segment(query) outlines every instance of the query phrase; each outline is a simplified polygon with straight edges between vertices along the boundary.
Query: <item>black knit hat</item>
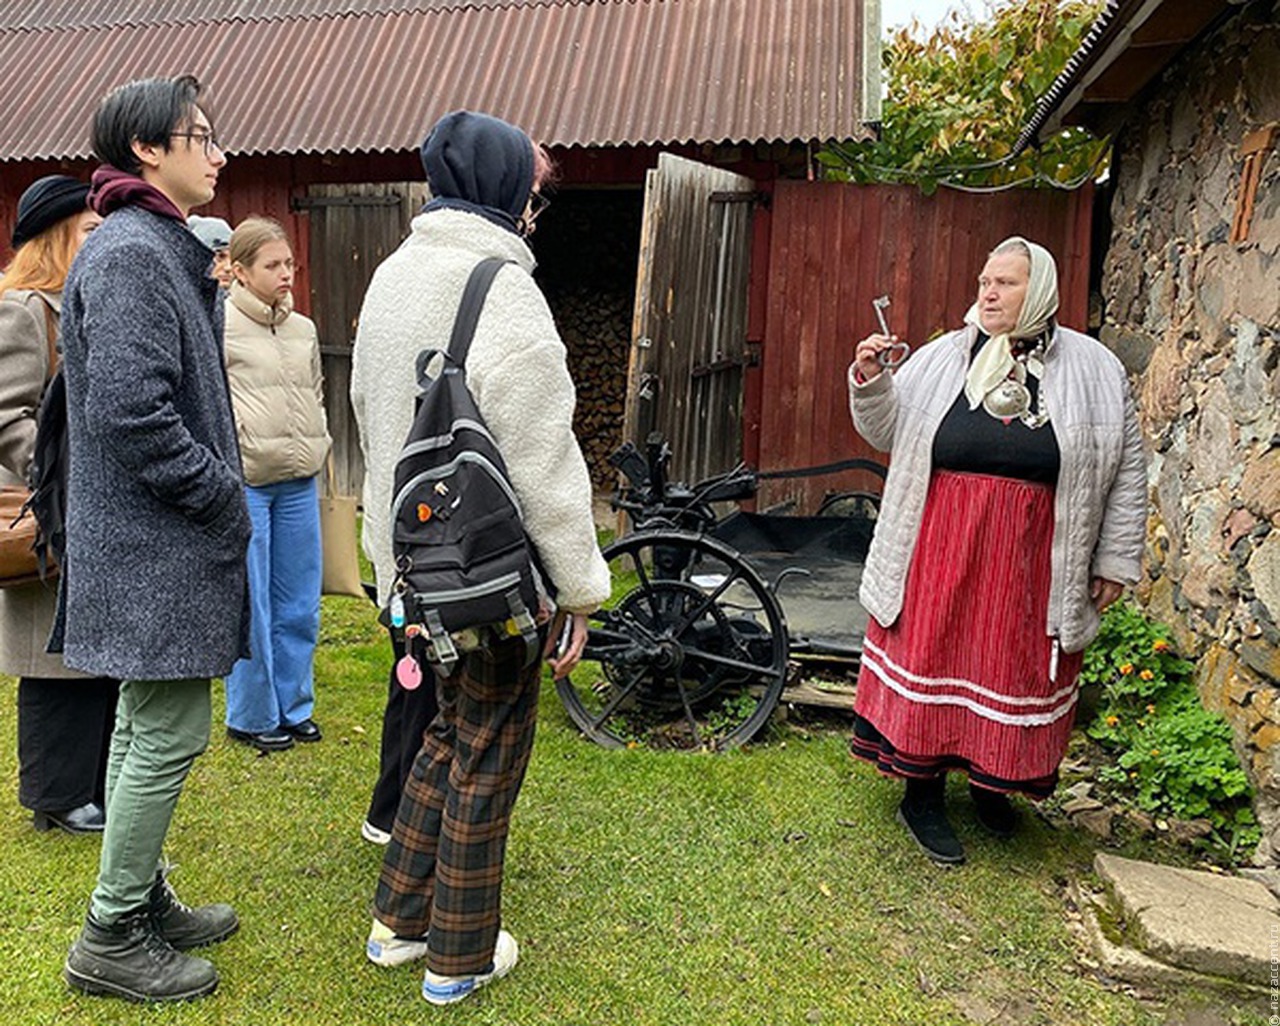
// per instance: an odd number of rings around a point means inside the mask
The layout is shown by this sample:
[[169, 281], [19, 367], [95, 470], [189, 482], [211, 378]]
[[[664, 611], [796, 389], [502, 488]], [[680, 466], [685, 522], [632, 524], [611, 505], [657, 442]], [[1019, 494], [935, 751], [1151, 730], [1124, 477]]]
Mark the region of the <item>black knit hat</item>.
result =
[[78, 214], [87, 209], [86, 202], [90, 186], [67, 175], [51, 175], [39, 179], [27, 188], [20, 197], [17, 209], [17, 216], [12, 237], [12, 245], [15, 249], [65, 218]]

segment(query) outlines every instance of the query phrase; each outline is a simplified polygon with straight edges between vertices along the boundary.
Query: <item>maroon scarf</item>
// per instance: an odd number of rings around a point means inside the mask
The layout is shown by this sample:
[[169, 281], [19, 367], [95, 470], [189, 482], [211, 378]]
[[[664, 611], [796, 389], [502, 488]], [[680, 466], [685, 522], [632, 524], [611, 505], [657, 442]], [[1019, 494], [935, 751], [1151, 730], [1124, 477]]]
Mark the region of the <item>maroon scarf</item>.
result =
[[126, 206], [133, 206], [185, 223], [186, 219], [170, 199], [157, 188], [135, 175], [127, 173], [109, 165], [102, 165], [92, 174], [88, 205], [104, 218], [113, 211]]

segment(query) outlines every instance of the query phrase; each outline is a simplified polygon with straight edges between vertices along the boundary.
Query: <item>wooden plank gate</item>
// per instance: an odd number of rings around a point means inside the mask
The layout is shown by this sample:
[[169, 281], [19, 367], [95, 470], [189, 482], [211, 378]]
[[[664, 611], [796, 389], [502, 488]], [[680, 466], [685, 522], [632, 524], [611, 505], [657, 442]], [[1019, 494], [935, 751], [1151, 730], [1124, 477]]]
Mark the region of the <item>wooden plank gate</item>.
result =
[[363, 479], [363, 462], [349, 394], [352, 350], [360, 308], [369, 282], [379, 263], [398, 247], [407, 234], [410, 221], [426, 201], [426, 184], [408, 183], [310, 186], [307, 196], [295, 199], [294, 206], [310, 215], [310, 242], [309, 247], [311, 316], [317, 325], [325, 383], [325, 405], [332, 439], [338, 492], [359, 495]]
[[[816, 466], [853, 457], [887, 460], [854, 432], [848, 408], [847, 373], [856, 342], [878, 328], [871, 300], [885, 294], [892, 300], [886, 313], [891, 330], [916, 348], [944, 331], [960, 327], [966, 311], [976, 296], [977, 278], [988, 252], [1007, 236], [1019, 234], [1045, 245], [1055, 257], [1059, 269], [1060, 319], [1067, 326], [1087, 331], [1092, 187], [1072, 191], [1016, 189], [986, 196], [943, 189], [929, 197], [913, 187], [780, 180], [775, 186], [769, 216], [767, 294], [758, 410], [748, 420], [759, 425], [759, 469], [766, 472]], [[764, 481], [758, 499], [761, 506], [793, 501], [800, 513], [814, 513], [828, 492], [881, 489], [873, 475], [855, 471], [837, 475]]]
[[623, 436], [641, 446], [651, 431], [660, 430], [673, 445], [673, 474], [691, 482], [731, 468], [741, 459], [743, 380], [748, 357], [746, 343], [747, 287], [754, 183], [746, 177], [664, 153], [647, 176]]

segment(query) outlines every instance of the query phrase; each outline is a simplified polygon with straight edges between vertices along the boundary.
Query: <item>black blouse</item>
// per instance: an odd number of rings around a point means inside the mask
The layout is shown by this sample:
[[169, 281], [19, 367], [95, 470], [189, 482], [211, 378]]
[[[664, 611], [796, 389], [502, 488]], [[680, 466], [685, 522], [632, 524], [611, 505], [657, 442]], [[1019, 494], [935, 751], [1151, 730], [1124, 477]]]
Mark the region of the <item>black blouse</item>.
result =
[[[1032, 430], [1016, 417], [1006, 422], [986, 412], [981, 405], [971, 411], [965, 393], [963, 388], [940, 425], [934, 440], [932, 455], [934, 468], [993, 475], [1040, 483], [1056, 484], [1060, 463], [1060, 451], [1050, 422]], [[1025, 383], [1031, 395], [1031, 408], [1036, 409], [1040, 380], [1028, 373]], [[988, 337], [980, 331], [970, 355], [972, 360]]]

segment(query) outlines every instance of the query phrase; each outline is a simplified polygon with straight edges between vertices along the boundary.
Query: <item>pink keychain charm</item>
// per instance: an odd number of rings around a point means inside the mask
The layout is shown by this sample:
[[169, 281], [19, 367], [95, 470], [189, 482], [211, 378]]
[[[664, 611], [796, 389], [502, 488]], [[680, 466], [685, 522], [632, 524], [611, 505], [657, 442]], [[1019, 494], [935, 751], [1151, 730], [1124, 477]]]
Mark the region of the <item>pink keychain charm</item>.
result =
[[417, 660], [412, 655], [405, 655], [396, 663], [396, 674], [397, 682], [405, 689], [411, 691], [416, 690], [422, 683], [422, 670]]

